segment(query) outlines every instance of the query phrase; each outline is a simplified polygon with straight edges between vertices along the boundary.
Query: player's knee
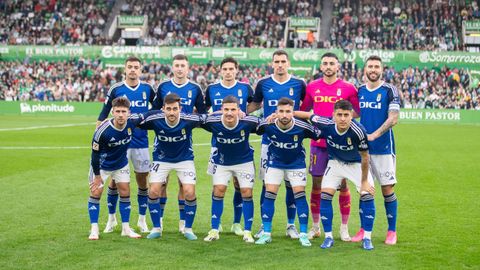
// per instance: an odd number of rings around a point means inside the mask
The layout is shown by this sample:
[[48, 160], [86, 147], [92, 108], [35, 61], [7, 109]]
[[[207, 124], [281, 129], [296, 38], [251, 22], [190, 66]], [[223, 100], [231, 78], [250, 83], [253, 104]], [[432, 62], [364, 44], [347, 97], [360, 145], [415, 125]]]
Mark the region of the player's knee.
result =
[[249, 197], [251, 198], [252, 196], [252, 189], [248, 188], [242, 188], [241, 190], [240, 188], [242, 198]]
[[130, 196], [130, 188], [128, 183], [118, 183], [117, 186], [118, 187], [119, 195], [123, 197]]
[[382, 192], [383, 196], [386, 196], [392, 194], [394, 192], [394, 188], [393, 185], [385, 185], [387, 186], [382, 186]]
[[109, 187], [112, 189], [116, 189], [117, 187], [116, 183], [114, 179], [112, 179], [109, 183]]
[[103, 186], [102, 188], [98, 188], [94, 191], [91, 191], [90, 193], [90, 197], [101, 198], [103, 191]]
[[220, 197], [224, 197], [226, 190], [227, 187], [223, 185], [215, 185], [213, 189], [213, 192], [214, 196]]
[[303, 192], [305, 192], [305, 187], [303, 186], [293, 186], [292, 188], [294, 193]]
[[161, 192], [160, 191], [161, 185], [151, 185], [149, 189], [149, 197], [154, 198], [160, 197]]

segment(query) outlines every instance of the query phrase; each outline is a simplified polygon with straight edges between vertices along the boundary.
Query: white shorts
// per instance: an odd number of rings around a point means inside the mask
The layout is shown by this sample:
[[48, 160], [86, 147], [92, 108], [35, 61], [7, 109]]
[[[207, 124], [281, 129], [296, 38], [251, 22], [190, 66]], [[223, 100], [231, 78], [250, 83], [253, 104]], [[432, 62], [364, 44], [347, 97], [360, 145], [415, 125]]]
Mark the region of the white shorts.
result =
[[150, 157], [148, 148], [131, 148], [127, 150], [127, 155], [128, 159], [132, 162], [134, 169], [135, 172], [140, 173], [145, 173], [149, 172], [150, 166]]
[[281, 185], [282, 181], [289, 181], [292, 187], [301, 186], [305, 187], [307, 184], [307, 179], [306, 168], [298, 169], [282, 169], [267, 167], [264, 180], [265, 184]]
[[217, 148], [218, 147], [211, 147], [210, 155], [208, 164], [207, 169], [207, 174], [212, 175], [213, 175], [213, 170], [215, 165], [213, 161], [213, 155], [218, 151]]
[[182, 161], [183, 162], [174, 163], [160, 162], [154, 161], [151, 166], [150, 170], [149, 179], [149, 183], [167, 183], [168, 176], [171, 170], [176, 171], [179, 181], [183, 184], [191, 184], [196, 185], [196, 172], [194, 162], [190, 160]]
[[[120, 169], [112, 171], [100, 170], [100, 175], [102, 179], [102, 182], [105, 183], [108, 179], [110, 176], [117, 183], [130, 183], [130, 172], [128, 164], [127, 165]], [[94, 179], [94, 175], [93, 170], [90, 166], [89, 178], [89, 182], [92, 183]]]
[[370, 164], [371, 172], [374, 178], [378, 181], [381, 186], [393, 185], [397, 183], [396, 176], [396, 158], [394, 154], [388, 155], [370, 155]]
[[[336, 160], [329, 160], [322, 180], [322, 184], [321, 188], [331, 188], [336, 190], [340, 188], [343, 179], [347, 178], [348, 179], [355, 184], [358, 192], [360, 192], [361, 186], [361, 178], [362, 172], [361, 167], [361, 163], [348, 163], [340, 162]], [[371, 186], [374, 186], [373, 178], [370, 172], [368, 172], [367, 179]]]
[[268, 145], [266, 144], [261, 144], [260, 164], [259, 173], [259, 179], [263, 180], [261, 181], [265, 180], [265, 171], [267, 166], [268, 156]]
[[214, 164], [211, 171], [212, 175], [213, 185], [223, 185], [228, 186], [229, 181], [233, 176], [237, 177], [239, 184], [240, 188], [253, 188], [254, 184], [255, 173], [255, 169], [253, 161], [245, 163], [236, 165], [227, 166]]

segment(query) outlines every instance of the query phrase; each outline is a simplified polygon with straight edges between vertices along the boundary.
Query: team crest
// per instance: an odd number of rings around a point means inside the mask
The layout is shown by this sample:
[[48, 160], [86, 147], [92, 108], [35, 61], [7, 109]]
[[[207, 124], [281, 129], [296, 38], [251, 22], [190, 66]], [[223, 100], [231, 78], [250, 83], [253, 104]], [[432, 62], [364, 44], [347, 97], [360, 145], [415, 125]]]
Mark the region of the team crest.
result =
[[337, 90], [337, 96], [341, 96], [341, 92], [342, 93], [340, 88], [338, 89]]
[[293, 137], [294, 141], [298, 141], [298, 135], [294, 135], [294, 139]]
[[289, 93], [290, 96], [293, 96], [294, 95], [294, 91], [293, 88], [290, 88]]
[[143, 99], [147, 99], [146, 92], [143, 92]]
[[246, 135], [245, 134], [244, 129], [243, 131], [242, 129], [240, 134], [242, 137]]
[[352, 142], [350, 137], [347, 137], [347, 143], [348, 145], [352, 145]]
[[188, 92], [188, 98], [192, 98], [192, 92], [190, 89]]
[[238, 89], [238, 97], [241, 97], [242, 95], [242, 93], [241, 89]]
[[379, 93], [377, 96], [376, 101], [379, 102], [380, 102], [380, 101], [382, 97], [383, 96]]
[[186, 133], [185, 129], [181, 129], [183, 130], [181, 131], [182, 135], [185, 135]]
[[128, 128], [127, 132], [129, 136], [130, 135], [132, 134], [131, 128]]

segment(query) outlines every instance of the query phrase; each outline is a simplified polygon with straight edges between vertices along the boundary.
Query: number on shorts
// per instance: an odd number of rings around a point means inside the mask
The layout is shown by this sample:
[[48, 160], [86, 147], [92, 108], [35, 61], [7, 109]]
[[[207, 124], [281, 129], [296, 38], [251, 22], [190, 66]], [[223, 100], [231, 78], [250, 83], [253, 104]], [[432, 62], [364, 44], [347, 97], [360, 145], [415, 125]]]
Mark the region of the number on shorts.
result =
[[266, 169], [267, 165], [266, 167], [267, 161], [267, 159], [262, 159], [261, 162], [261, 167], [264, 169]]
[[158, 172], [159, 166], [159, 164], [157, 163], [153, 164], [152, 165], [152, 166], [150, 170], [152, 172], [153, 171]]
[[217, 169], [217, 165], [213, 165], [211, 171], [212, 169], [212, 174], [215, 174]]
[[327, 167], [325, 171], [324, 176], [326, 176], [331, 168], [330, 166], [328, 167]]

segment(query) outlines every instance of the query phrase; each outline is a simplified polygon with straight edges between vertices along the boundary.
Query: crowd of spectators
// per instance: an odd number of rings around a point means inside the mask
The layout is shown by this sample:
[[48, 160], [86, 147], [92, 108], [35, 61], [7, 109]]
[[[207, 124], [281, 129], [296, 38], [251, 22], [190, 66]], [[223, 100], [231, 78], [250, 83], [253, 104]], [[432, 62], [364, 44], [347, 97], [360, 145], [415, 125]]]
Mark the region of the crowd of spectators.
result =
[[105, 39], [103, 33], [109, 13], [114, 4], [115, 0], [31, 0], [21, 1], [5, 0], [0, 2], [0, 44], [19, 45], [94, 45], [102, 45], [111, 43], [111, 41]]
[[189, 46], [216, 47], [220, 46], [231, 47], [285, 47], [284, 33], [286, 21], [289, 16], [320, 17], [321, 7], [321, 0], [308, 1], [304, 0], [287, 1], [283, 0], [191, 0], [168, 1], [144, 0], [127, 0], [128, 4], [122, 8], [122, 13], [132, 15], [147, 15], [149, 22], [149, 31], [148, 36], [140, 41], [142, 45], [177, 46]]
[[333, 47], [341, 47], [347, 49], [363, 49], [368, 48], [372, 49], [403, 50], [462, 50], [461, 38], [462, 20], [480, 20], [479, 1], [415, 0], [398, 0], [394, 1], [382, 0], [334, 0], [334, 11], [332, 25], [330, 32], [330, 42]]
[[[103, 101], [110, 86], [123, 79], [123, 69], [113, 67], [102, 67], [100, 60], [92, 60], [80, 59], [60, 63], [44, 62], [23, 63], [19, 62], [5, 62], [0, 67], [0, 100], [71, 101]], [[391, 67], [385, 67], [384, 74], [385, 81], [395, 85], [401, 94], [404, 108], [419, 108], [480, 109], [480, 84], [478, 79], [470, 76], [466, 70], [450, 69], [446, 67], [441, 67], [429, 69], [425, 68], [411, 67], [401, 70], [396, 70]], [[189, 78], [198, 83], [205, 89], [207, 85], [219, 80], [219, 67], [212, 63], [204, 65], [191, 64]], [[144, 65], [141, 79], [155, 86], [172, 76], [171, 66], [153, 62]], [[240, 65], [238, 79], [253, 85], [259, 78], [271, 74], [273, 70], [267, 65]], [[362, 71], [353, 64], [344, 62], [339, 76], [353, 83], [358, 87], [363, 83]], [[319, 73], [304, 75], [307, 81], [317, 78]]]

